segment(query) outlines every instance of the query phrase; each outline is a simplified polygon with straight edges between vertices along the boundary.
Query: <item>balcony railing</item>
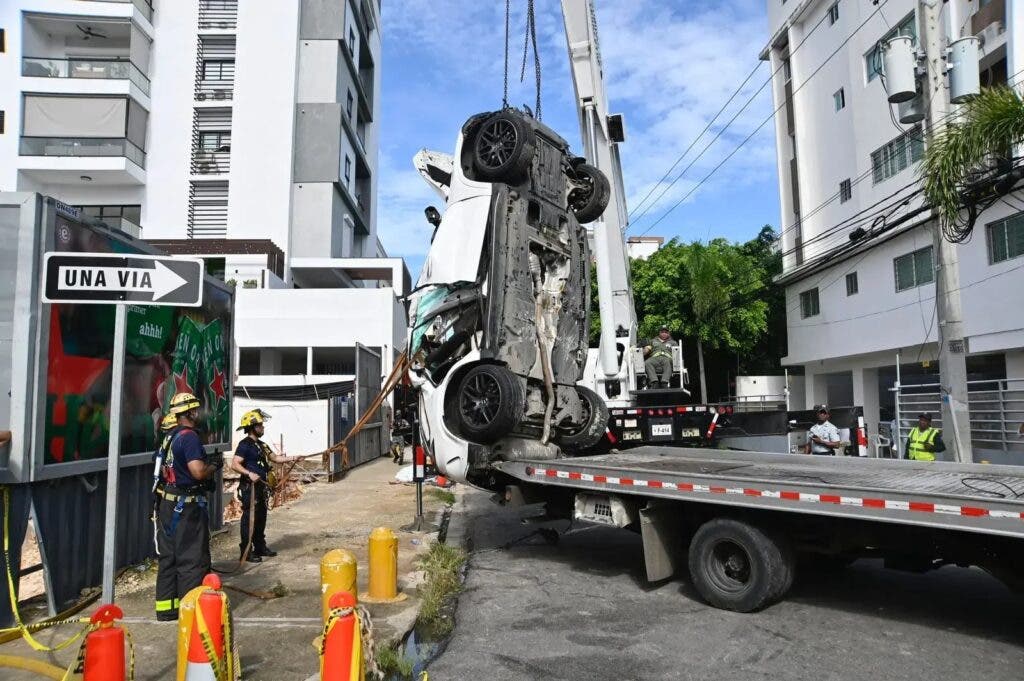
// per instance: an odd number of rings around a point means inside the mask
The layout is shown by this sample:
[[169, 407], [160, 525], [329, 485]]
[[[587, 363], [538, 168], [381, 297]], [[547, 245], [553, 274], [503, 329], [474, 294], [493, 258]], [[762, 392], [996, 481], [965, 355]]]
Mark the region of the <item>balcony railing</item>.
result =
[[145, 167], [145, 152], [125, 138], [66, 138], [44, 137], [21, 137], [19, 154], [23, 156], [88, 157], [123, 157], [132, 161], [141, 168]]
[[226, 151], [200, 151], [194, 152], [192, 160], [191, 168], [192, 174], [225, 174], [229, 172], [230, 168], [230, 150]]
[[236, 29], [238, 8], [238, 0], [201, 0], [199, 8], [199, 16], [198, 25], [200, 29]]
[[100, 223], [105, 225], [109, 228], [119, 230], [137, 238], [141, 237], [141, 227], [133, 221], [123, 217], [95, 217], [90, 219], [94, 222]]
[[142, 71], [127, 59], [109, 58], [79, 58], [73, 59], [38, 57], [25, 57], [22, 61], [22, 76], [29, 77], [128, 80], [137, 86], [144, 93], [148, 95], [150, 91], [150, 80]]
[[146, 18], [147, 20], [152, 21], [153, 11], [152, 3], [148, 0], [98, 0], [96, 1], [111, 2], [130, 3], [135, 5]]
[[200, 101], [217, 100], [233, 100], [233, 81], [200, 81], [196, 89], [196, 100]]

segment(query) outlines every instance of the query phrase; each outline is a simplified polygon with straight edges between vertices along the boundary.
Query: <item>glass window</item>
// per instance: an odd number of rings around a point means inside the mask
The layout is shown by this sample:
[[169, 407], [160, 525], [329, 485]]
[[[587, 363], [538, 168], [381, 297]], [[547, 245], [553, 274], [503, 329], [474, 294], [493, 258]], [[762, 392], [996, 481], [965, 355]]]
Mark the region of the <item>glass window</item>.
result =
[[347, 90], [346, 107], [346, 112], [351, 121], [353, 117], [353, 108], [354, 98], [351, 89]]
[[230, 131], [205, 131], [200, 133], [199, 139], [200, 145], [200, 150], [207, 152], [230, 151], [231, 137]]
[[858, 277], [857, 272], [853, 272], [846, 275], [846, 284], [847, 296], [851, 296], [857, 294], [859, 291]]
[[234, 73], [234, 60], [203, 60], [202, 65], [202, 79], [206, 81], [232, 81]]
[[846, 107], [845, 96], [845, 92], [843, 87], [838, 90], [833, 94], [835, 111], [839, 111]]
[[839, 2], [836, 2], [829, 8], [828, 13], [829, 21], [830, 25], [834, 25], [838, 21], [839, 17]]
[[920, 126], [915, 126], [913, 129], [889, 142], [873, 152], [871, 156], [873, 175], [873, 182], [876, 184], [894, 176], [922, 158], [924, 153], [924, 144]]
[[1002, 220], [989, 224], [987, 228], [989, 247], [990, 264], [994, 264], [1024, 255], [1024, 213], [1020, 213]]
[[882, 50], [883, 46], [888, 40], [901, 35], [907, 35], [911, 37], [916, 45], [917, 40], [915, 15], [911, 11], [898, 25], [894, 27], [881, 38], [865, 56], [865, 64], [868, 83], [883, 73], [883, 67]]
[[897, 292], [917, 287], [934, 281], [933, 246], [928, 246], [910, 253], [894, 258], [895, 283]]
[[353, 28], [349, 26], [348, 39], [348, 47], [351, 57], [355, 58], [355, 34]]
[[351, 175], [351, 161], [350, 157], [346, 154], [344, 161], [344, 179], [349, 182]]
[[817, 288], [814, 288], [800, 293], [801, 317], [806, 318], [818, 315], [820, 313], [819, 300], [819, 292]]
[[840, 182], [839, 194], [841, 203], [844, 203], [852, 198], [852, 186], [850, 178], [848, 178]]

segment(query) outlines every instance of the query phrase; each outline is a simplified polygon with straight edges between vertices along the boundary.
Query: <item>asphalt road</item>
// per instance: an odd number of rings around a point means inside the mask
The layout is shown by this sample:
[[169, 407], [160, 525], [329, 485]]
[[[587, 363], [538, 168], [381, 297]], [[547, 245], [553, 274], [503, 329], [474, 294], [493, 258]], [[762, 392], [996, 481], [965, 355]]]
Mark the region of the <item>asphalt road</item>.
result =
[[1024, 670], [1024, 600], [981, 571], [949, 567], [921, 576], [887, 570], [876, 560], [861, 560], [845, 570], [824, 574], [801, 573], [787, 599], [757, 614], [740, 614], [714, 609], [702, 603], [683, 577], [650, 586], [644, 581], [640, 536], [614, 528], [578, 528], [552, 545], [519, 521], [523, 513], [492, 505], [483, 494], [467, 494], [471, 556], [466, 583], [456, 613], [457, 626], [445, 652], [428, 667], [432, 679], [610, 679], [717, 679], [899, 680], [1020, 680]]

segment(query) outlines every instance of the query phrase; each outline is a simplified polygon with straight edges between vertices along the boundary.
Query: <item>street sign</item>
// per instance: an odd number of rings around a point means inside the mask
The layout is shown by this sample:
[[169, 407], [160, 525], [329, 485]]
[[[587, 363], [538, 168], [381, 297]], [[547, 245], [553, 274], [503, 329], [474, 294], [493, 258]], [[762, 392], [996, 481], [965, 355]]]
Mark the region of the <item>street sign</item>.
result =
[[204, 266], [202, 259], [177, 257], [99, 253], [83, 253], [49, 252], [44, 255], [43, 301], [49, 303], [74, 303], [95, 304], [128, 303], [139, 305], [166, 305], [196, 307], [202, 304]]

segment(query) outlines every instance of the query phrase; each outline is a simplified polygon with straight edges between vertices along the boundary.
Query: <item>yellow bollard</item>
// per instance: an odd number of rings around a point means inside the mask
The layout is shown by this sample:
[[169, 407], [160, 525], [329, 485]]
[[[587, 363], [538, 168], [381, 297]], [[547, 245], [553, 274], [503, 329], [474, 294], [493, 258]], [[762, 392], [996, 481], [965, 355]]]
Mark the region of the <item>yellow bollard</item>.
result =
[[357, 558], [352, 552], [342, 549], [335, 549], [326, 553], [323, 557], [320, 564], [322, 619], [325, 623], [329, 612], [328, 602], [332, 594], [341, 591], [357, 594]]
[[388, 602], [405, 599], [407, 595], [398, 593], [397, 581], [398, 541], [396, 534], [390, 529], [385, 527], [379, 527], [370, 532], [369, 543], [369, 580], [368, 593], [362, 596], [361, 600], [372, 602]]

